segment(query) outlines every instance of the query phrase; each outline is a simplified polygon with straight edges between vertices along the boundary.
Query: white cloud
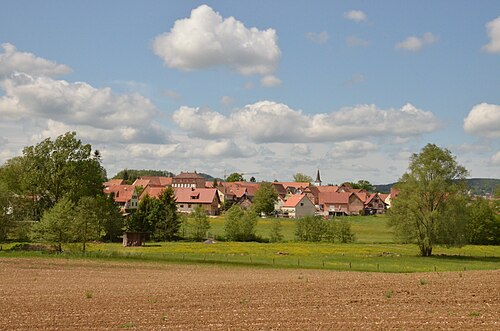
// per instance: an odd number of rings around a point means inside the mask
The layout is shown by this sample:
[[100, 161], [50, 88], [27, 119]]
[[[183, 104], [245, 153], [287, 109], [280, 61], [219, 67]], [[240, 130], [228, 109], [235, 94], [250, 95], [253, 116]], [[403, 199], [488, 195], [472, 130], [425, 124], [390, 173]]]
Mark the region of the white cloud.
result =
[[433, 114], [416, 108], [412, 104], [407, 104], [400, 109], [381, 110], [374, 105], [360, 105], [348, 108], [344, 108], [337, 112], [312, 114], [304, 114], [300, 111], [294, 110], [284, 104], [267, 101], [262, 101], [246, 106], [236, 111], [228, 117], [217, 112], [205, 109], [182, 107], [174, 113], [173, 120], [180, 128], [193, 136], [204, 137], [215, 137], [244, 136], [257, 143], [268, 143], [273, 142], [296, 143], [339, 141], [363, 138], [372, 136], [409, 137], [435, 131], [439, 126], [439, 122]]
[[493, 138], [500, 137], [500, 105], [481, 103], [482, 104], [475, 105], [464, 120], [464, 129], [467, 133], [474, 134], [481, 136]]
[[272, 74], [276, 69], [281, 53], [277, 43], [277, 37], [275, 29], [259, 30], [254, 27], [248, 28], [241, 22], [232, 17], [224, 19], [208, 5], [202, 5], [192, 11], [190, 17], [176, 21], [170, 31], [157, 36], [154, 40], [153, 47], [155, 54], [162, 58], [165, 64], [169, 67], [185, 70], [194, 70], [223, 65], [244, 75], [251, 75], [255, 74], [264, 75]]
[[334, 144], [332, 150], [327, 153], [327, 158], [340, 158], [338, 157], [347, 158], [359, 158], [364, 156], [370, 152], [376, 151], [379, 147], [377, 145], [371, 142], [359, 140], [351, 140], [349, 141], [340, 142]]
[[487, 32], [490, 39], [490, 42], [486, 45], [482, 47], [482, 50], [491, 53], [496, 53], [500, 54], [500, 16], [495, 19], [487, 23], [486, 26]]
[[489, 149], [491, 148], [483, 143], [470, 144], [472, 143], [463, 143], [458, 147], [458, 151], [463, 154], [468, 153], [479, 153], [483, 152], [491, 150]]
[[346, 44], [349, 46], [354, 47], [358, 46], [359, 47], [367, 47], [370, 45], [369, 41], [362, 39], [356, 36], [348, 36], [346, 39]]
[[44, 135], [52, 131], [56, 132], [60, 128], [81, 128], [83, 132], [88, 132], [89, 137], [108, 139], [121, 137], [125, 141], [130, 141], [135, 138], [146, 139], [153, 139], [159, 143], [167, 141], [167, 133], [152, 122], [153, 117], [159, 113], [150, 100], [138, 94], [130, 94], [118, 95], [113, 93], [110, 88], [97, 89], [83, 82], [72, 83], [62, 80], [57, 80], [47, 77], [33, 77], [27, 74], [12, 74], [11, 79], [5, 79], [0, 86], [6, 94], [0, 98], [0, 115], [5, 119], [38, 119], [43, 123], [48, 120], [47, 130]]
[[222, 96], [220, 102], [223, 105], [230, 105], [234, 103], [234, 99], [232, 97], [228, 96]]
[[49, 77], [62, 75], [70, 73], [71, 69], [65, 65], [58, 64], [54, 62], [38, 57], [31, 53], [19, 52], [13, 44], [5, 43], [1, 45], [4, 52], [0, 54], [0, 79], [8, 77], [12, 74], [18, 72], [22, 72], [27, 73], [33, 76], [49, 76]]
[[273, 75], [266, 75], [268, 76], [264, 76], [261, 80], [261, 85], [265, 87], [273, 87], [281, 85], [282, 81], [278, 78]]
[[324, 31], [320, 32], [321, 33], [310, 32], [306, 34], [307, 39], [308, 39], [313, 42], [319, 44], [324, 44], [328, 41], [329, 37], [329, 36], [328, 32]]
[[491, 157], [491, 163], [494, 165], [499, 165], [500, 167], [500, 151], [498, 152]]
[[420, 51], [424, 46], [430, 45], [435, 43], [439, 40], [435, 35], [430, 32], [426, 32], [422, 37], [411, 36], [400, 42], [395, 45], [395, 49], [401, 49], [414, 52]]
[[311, 153], [311, 147], [310, 149], [309, 145], [305, 144], [301, 143], [303, 144], [295, 144], [292, 146], [291, 153], [302, 155], [310, 155]]
[[367, 17], [365, 13], [363, 11], [357, 10], [350, 10], [352, 11], [345, 12], [343, 16], [347, 19], [356, 22], [361, 22], [366, 21]]

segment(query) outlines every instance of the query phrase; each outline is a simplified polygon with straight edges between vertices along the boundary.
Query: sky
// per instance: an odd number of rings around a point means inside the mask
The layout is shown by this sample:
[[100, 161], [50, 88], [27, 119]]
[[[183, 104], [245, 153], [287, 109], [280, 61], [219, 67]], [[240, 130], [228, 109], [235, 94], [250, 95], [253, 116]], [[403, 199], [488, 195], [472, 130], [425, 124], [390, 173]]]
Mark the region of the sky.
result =
[[79, 139], [101, 152], [104, 167], [110, 177], [125, 168], [204, 172], [220, 178], [233, 172], [243, 173], [246, 179], [289, 181], [297, 171], [315, 178], [318, 168], [325, 185], [365, 179], [375, 184], [394, 183], [407, 169], [410, 156], [430, 143], [449, 149], [469, 171], [471, 177], [500, 178], [500, 1], [399, 1], [234, 1], [126, 1], [122, 0], [53, 1], [4, 0], [0, 4], [0, 164], [22, 153], [23, 147], [75, 130]]

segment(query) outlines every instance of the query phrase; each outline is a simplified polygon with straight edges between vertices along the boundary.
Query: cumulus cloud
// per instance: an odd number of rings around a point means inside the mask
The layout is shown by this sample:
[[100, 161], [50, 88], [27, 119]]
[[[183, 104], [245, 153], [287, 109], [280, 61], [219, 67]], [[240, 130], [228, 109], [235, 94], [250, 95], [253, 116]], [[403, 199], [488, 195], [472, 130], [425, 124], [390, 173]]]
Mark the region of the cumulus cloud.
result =
[[339, 157], [346, 158], [359, 158], [364, 156], [370, 152], [376, 151], [379, 147], [377, 145], [371, 142], [359, 140], [350, 140], [352, 141], [347, 141], [336, 143], [335, 144], [331, 151], [328, 152], [327, 157], [331, 157], [335, 158]]
[[495, 19], [491, 21], [486, 24], [486, 28], [490, 41], [488, 44], [482, 47], [482, 50], [487, 52], [494, 53], [500, 53], [500, 16]]
[[464, 121], [464, 129], [467, 133], [474, 134], [481, 136], [493, 138], [500, 137], [500, 105], [481, 103], [473, 107], [467, 116]]
[[298, 144], [294, 144], [291, 151], [292, 153], [302, 155], [309, 155], [311, 152], [311, 148], [306, 144], [300, 143]]
[[491, 157], [491, 163], [494, 165], [500, 165], [500, 151], [498, 152]]
[[160, 57], [168, 67], [184, 70], [193, 70], [222, 65], [244, 75], [251, 75], [255, 74], [264, 75], [272, 74], [276, 69], [281, 53], [277, 43], [277, 37], [275, 29], [259, 30], [254, 27], [248, 28], [241, 22], [232, 17], [224, 18], [207, 5], [202, 5], [197, 8], [193, 9], [190, 17], [176, 21], [170, 31], [157, 36], [153, 42], [153, 49], [156, 55]]
[[358, 23], [361, 22], [366, 21], [367, 17], [365, 13], [363, 11], [357, 10], [350, 10], [352, 11], [345, 12], [343, 15], [345, 19], [351, 20]]
[[68, 66], [60, 64], [38, 57], [31, 53], [23, 52], [19, 52], [13, 44], [5, 43], [1, 45], [4, 53], [0, 53], [0, 79], [8, 77], [12, 74], [18, 72], [22, 72], [27, 73], [33, 76], [46, 76], [50, 77], [62, 75], [70, 73], [72, 71]]
[[[0, 86], [4, 91], [5, 95], [0, 98], [0, 115], [5, 119], [15, 119], [37, 118], [43, 120], [55, 120], [48, 127], [48, 131], [55, 130], [62, 125], [66, 128], [77, 127], [90, 134], [97, 140], [100, 135], [104, 139], [113, 134], [115, 138], [120, 137], [127, 142], [140, 137], [154, 139], [158, 142], [163, 142], [167, 140], [167, 133], [162, 131], [158, 126], [153, 125], [152, 118], [159, 113], [150, 100], [138, 94], [129, 94], [117, 95], [109, 88], [98, 89], [82, 82], [71, 83], [63, 80], [57, 80], [47, 77], [35, 77], [22, 73], [17, 73], [2, 82]], [[147, 134], [141, 133], [142, 130], [148, 130]], [[103, 130], [100, 134], [97, 130]]]
[[410, 104], [406, 104], [400, 109], [381, 110], [374, 105], [359, 105], [354, 107], [344, 108], [337, 112], [312, 114], [305, 114], [299, 110], [294, 110], [284, 104], [268, 101], [261, 101], [246, 106], [227, 116], [211, 110], [198, 108], [182, 107], [174, 113], [173, 120], [180, 128], [193, 136], [202, 137], [215, 137], [244, 136], [257, 143], [269, 143], [273, 142], [296, 143], [340, 141], [372, 136], [409, 137], [435, 131], [440, 125], [438, 120], [432, 113], [418, 109]]
[[329, 36], [328, 32], [324, 31], [320, 32], [321, 33], [310, 32], [306, 34], [307, 39], [308, 39], [313, 42], [319, 44], [324, 44], [328, 41], [329, 37]]
[[268, 76], [264, 76], [261, 80], [261, 85], [265, 87], [273, 87], [281, 85], [282, 81], [278, 78], [273, 75], [266, 75]]
[[362, 39], [356, 36], [348, 36], [346, 39], [346, 43], [348, 46], [355, 47], [367, 47], [370, 45], [369, 41]]
[[401, 49], [414, 52], [420, 51], [424, 47], [435, 43], [439, 40], [435, 35], [430, 32], [425, 32], [422, 37], [411, 36], [400, 42], [395, 45], [395, 49]]

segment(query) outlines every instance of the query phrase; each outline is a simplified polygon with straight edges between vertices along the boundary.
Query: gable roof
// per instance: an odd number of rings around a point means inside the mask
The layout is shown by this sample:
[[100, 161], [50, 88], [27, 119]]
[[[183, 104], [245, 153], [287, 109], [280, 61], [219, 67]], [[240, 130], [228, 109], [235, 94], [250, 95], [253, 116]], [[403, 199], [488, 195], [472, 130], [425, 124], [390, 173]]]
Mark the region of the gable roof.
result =
[[188, 179], [205, 179], [202, 176], [195, 172], [182, 172], [173, 178], [178, 179], [185, 178]]
[[103, 183], [103, 184], [105, 187], [117, 185], [122, 185], [124, 184], [124, 180], [122, 179], [111, 179]]
[[175, 197], [177, 203], [186, 203], [207, 204], [211, 204], [215, 199], [219, 200], [218, 199], [217, 189], [205, 188], [174, 188]]
[[308, 182], [276, 182], [282, 184], [285, 189], [292, 187], [296, 189], [304, 189], [310, 185], [310, 183]]
[[131, 200], [135, 190], [135, 187], [132, 185], [115, 185], [104, 188], [103, 192], [106, 194], [114, 194], [114, 198], [115, 202], [121, 202], [125, 203]]
[[140, 200], [141, 200], [147, 195], [148, 195], [152, 198], [159, 198], [162, 193], [166, 188], [164, 187], [160, 187], [156, 186], [156, 187], [151, 186], [147, 186], [143, 191], [140, 196]]
[[355, 193], [349, 192], [321, 192], [319, 196], [319, 204], [349, 204], [349, 200], [350, 196]]
[[316, 186], [316, 188], [320, 193], [325, 192], [337, 192], [339, 188], [339, 186], [334, 185], [330, 186], [331, 185], [327, 186]]
[[283, 207], [288, 207], [292, 208], [297, 206], [304, 198], [308, 199], [305, 194], [295, 194], [297, 195], [292, 195], [287, 199], [283, 205]]

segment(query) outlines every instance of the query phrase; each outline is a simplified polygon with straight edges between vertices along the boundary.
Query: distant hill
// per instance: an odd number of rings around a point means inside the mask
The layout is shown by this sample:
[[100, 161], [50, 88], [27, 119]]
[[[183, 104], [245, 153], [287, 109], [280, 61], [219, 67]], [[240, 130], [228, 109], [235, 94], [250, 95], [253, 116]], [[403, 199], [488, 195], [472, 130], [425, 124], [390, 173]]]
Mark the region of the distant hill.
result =
[[[489, 194], [493, 194], [497, 186], [500, 185], [500, 179], [484, 178], [471, 178], [469, 179], [465, 179], [473, 195], [478, 195], [483, 196]], [[386, 184], [374, 185], [377, 191], [384, 193], [389, 193], [392, 186], [397, 183], [393, 183], [391, 184]]]

